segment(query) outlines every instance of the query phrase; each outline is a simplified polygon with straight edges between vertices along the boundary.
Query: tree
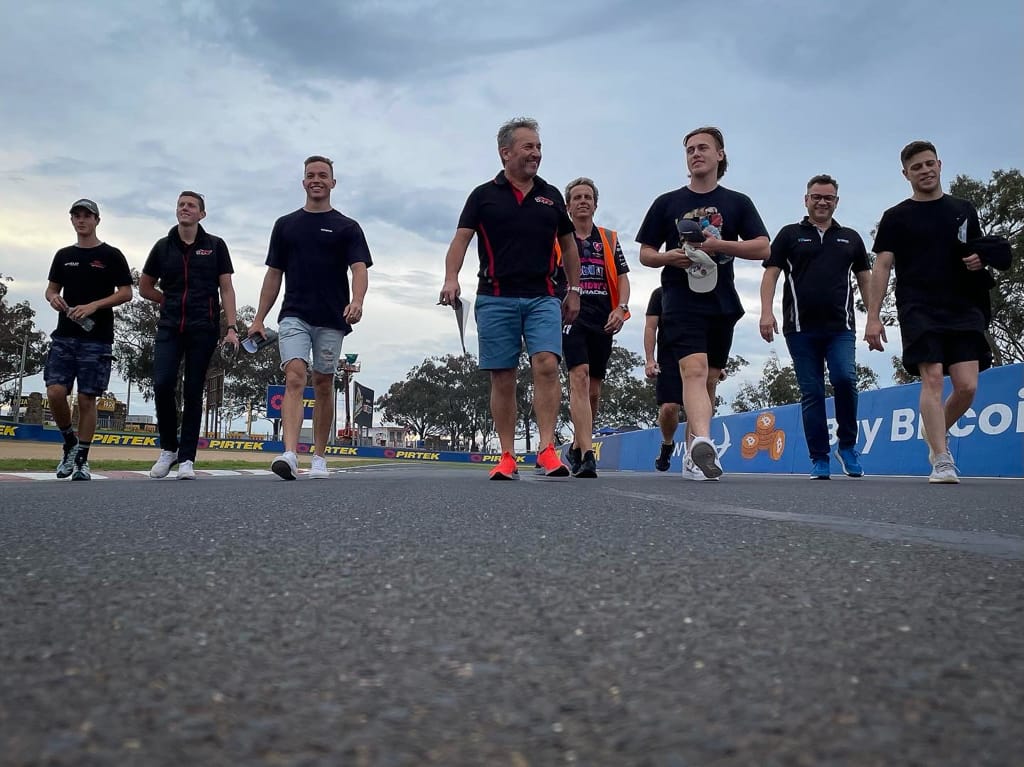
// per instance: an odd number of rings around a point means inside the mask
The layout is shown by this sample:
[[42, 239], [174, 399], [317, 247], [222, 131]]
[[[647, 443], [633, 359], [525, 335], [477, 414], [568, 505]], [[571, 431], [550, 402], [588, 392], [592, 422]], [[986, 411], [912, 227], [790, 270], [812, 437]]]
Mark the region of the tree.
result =
[[[11, 279], [0, 274], [0, 385], [5, 385], [21, 377], [31, 376], [41, 371], [44, 365], [49, 345], [47, 335], [36, 328], [34, 323], [35, 313], [28, 301], [10, 304], [5, 300], [9, 289], [5, 283]], [[22, 354], [27, 339], [28, 343], [24, 370], [22, 370]], [[6, 399], [14, 396], [13, 389]]]
[[136, 385], [147, 403], [153, 398], [155, 337], [161, 309], [156, 303], [141, 297], [138, 292], [140, 273], [136, 268], [131, 270], [134, 289], [133, 300], [114, 309], [115, 327], [113, 351], [115, 371], [128, 383], [128, 404], [130, 408], [132, 383]]
[[[211, 364], [211, 371], [223, 369], [225, 377], [223, 410], [230, 421], [244, 414], [247, 419], [247, 431], [251, 431], [251, 423], [253, 418], [266, 418], [266, 400], [267, 386], [284, 384], [284, 375], [280, 368], [280, 358], [270, 347], [254, 354], [239, 350], [231, 361], [225, 361], [216, 351]], [[255, 315], [255, 307], [243, 306], [237, 310], [238, 336], [243, 339], [248, 335], [247, 330]]]
[[643, 357], [614, 342], [602, 388], [601, 398], [594, 424], [595, 429], [602, 425], [616, 426], [621, 425], [648, 427], [656, 424], [658, 411], [653, 384], [635, 374], [639, 370], [641, 376], [644, 365]]
[[993, 353], [993, 365], [1001, 365], [1024, 361], [1024, 177], [1018, 169], [994, 171], [988, 184], [959, 174], [950, 186], [950, 194], [969, 200], [977, 208], [983, 233], [1004, 237], [1010, 242], [1014, 257], [1011, 268], [1004, 272], [992, 271], [996, 283], [990, 293], [992, 304], [992, 319], [990, 323], [988, 337]]
[[[801, 394], [793, 365], [782, 366], [777, 353], [773, 350], [762, 371], [761, 378], [755, 383], [746, 382], [742, 384], [732, 405], [734, 412], [751, 412], [801, 402]], [[863, 391], [878, 387], [877, 373], [870, 367], [855, 363], [857, 378], [857, 391]], [[826, 396], [833, 396], [833, 389], [826, 377]]]

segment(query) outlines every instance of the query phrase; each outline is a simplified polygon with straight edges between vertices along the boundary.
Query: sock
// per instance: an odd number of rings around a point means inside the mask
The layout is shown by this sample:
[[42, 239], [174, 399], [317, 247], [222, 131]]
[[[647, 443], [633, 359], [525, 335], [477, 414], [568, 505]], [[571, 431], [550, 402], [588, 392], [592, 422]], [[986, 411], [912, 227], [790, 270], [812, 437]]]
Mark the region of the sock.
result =
[[88, 461], [88, 455], [91, 445], [91, 441], [89, 442], [79, 441], [79, 446], [75, 461], [77, 465], [82, 465]]
[[78, 443], [78, 439], [74, 431], [74, 427], [69, 425], [68, 427], [59, 429], [64, 441], [65, 446], [69, 448], [74, 446]]

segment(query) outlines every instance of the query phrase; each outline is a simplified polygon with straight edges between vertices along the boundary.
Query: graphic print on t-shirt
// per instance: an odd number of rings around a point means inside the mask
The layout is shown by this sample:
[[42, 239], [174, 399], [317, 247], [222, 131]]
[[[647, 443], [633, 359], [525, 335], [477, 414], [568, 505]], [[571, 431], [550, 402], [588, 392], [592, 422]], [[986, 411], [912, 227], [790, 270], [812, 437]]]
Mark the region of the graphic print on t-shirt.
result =
[[602, 242], [589, 239], [582, 240], [577, 237], [577, 243], [580, 247], [580, 286], [582, 295], [608, 296], [608, 291], [605, 270], [604, 246]]
[[[704, 293], [714, 290], [717, 283], [717, 263], [727, 263], [732, 257], [719, 254], [711, 254], [715, 261], [710, 263], [705, 259], [700, 259], [701, 254], [699, 251], [690, 255], [694, 262], [686, 270], [690, 288], [695, 292]], [[720, 239], [724, 220], [717, 207], [713, 206], [704, 206], [692, 210], [680, 216], [677, 220], [677, 225], [680, 220], [696, 221], [706, 237]], [[695, 249], [687, 246], [688, 254]]]

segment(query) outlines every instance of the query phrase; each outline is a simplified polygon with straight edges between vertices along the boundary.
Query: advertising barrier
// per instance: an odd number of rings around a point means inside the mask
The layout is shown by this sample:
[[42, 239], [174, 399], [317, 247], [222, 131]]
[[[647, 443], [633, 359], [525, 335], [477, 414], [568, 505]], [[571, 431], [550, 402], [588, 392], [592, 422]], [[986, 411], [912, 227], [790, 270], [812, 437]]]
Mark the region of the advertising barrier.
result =
[[[1024, 478], [1024, 363], [994, 368], [982, 373], [974, 405], [950, 431], [950, 450], [961, 474], [968, 476]], [[727, 415], [712, 419], [712, 436], [726, 473], [806, 474], [810, 467], [798, 403], [762, 411]], [[926, 446], [920, 436], [920, 419], [917, 411], [920, 383], [860, 393], [858, 408], [858, 445], [866, 474], [926, 476], [930, 471]], [[661, 440], [657, 428], [594, 439], [594, 448], [600, 470], [652, 471]], [[326, 455], [397, 460], [492, 464], [501, 460], [498, 454], [433, 451], [409, 448], [328, 446]], [[274, 454], [284, 451], [282, 442], [241, 439], [200, 439], [199, 449], [261, 451]], [[63, 441], [58, 430], [37, 425], [0, 423], [0, 440]], [[158, 439], [152, 434], [99, 432], [92, 444], [158, 449]], [[676, 433], [673, 468], [678, 471], [683, 447], [684, 425]], [[836, 440], [833, 399], [826, 402], [833, 448]], [[532, 468], [536, 456], [532, 453], [516, 457], [519, 464]], [[300, 454], [312, 452], [312, 446], [304, 442], [297, 447]], [[840, 469], [833, 459], [834, 473]], [[307, 391], [311, 405], [312, 388]], [[946, 394], [951, 390], [947, 379]]]

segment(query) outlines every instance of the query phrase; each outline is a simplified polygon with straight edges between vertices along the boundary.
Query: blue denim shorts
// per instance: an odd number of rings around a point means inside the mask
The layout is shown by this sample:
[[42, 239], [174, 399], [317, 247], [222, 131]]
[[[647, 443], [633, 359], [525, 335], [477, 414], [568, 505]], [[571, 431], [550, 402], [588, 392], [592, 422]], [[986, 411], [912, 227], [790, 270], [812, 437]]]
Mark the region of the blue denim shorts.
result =
[[336, 371], [345, 333], [339, 329], [313, 326], [296, 317], [285, 317], [280, 320], [278, 328], [279, 336], [278, 340], [282, 371], [292, 359], [301, 359], [309, 367], [312, 356], [312, 370], [319, 373], [333, 375]]
[[77, 380], [78, 393], [101, 397], [108, 387], [112, 369], [112, 344], [78, 338], [56, 336], [51, 338], [51, 344], [44, 370], [44, 381], [46, 386], [60, 385], [70, 392]]
[[524, 340], [529, 357], [541, 352], [551, 352], [561, 359], [562, 349], [562, 329], [561, 302], [555, 297], [547, 296], [532, 298], [524, 298], [478, 295], [474, 308], [479, 344], [479, 368], [487, 370], [517, 369], [519, 356]]

